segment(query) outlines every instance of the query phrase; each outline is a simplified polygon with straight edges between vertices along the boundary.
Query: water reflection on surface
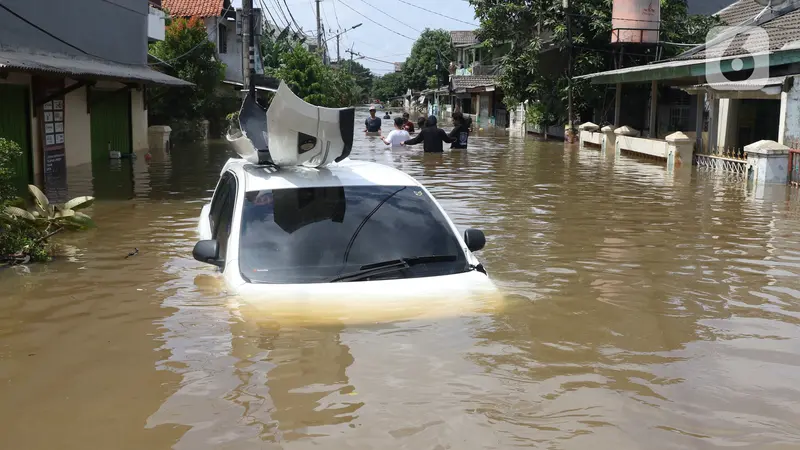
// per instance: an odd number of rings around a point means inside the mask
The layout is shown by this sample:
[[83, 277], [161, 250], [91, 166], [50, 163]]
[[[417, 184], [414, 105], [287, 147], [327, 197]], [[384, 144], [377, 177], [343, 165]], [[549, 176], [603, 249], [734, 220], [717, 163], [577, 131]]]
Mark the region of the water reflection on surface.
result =
[[[100, 168], [70, 171], [70, 196], [94, 193], [99, 199], [91, 212], [101, 228], [63, 238], [68, 255], [51, 264], [0, 272], [0, 439], [8, 449], [163, 448], [500, 448], [537, 446], [556, 449], [797, 448], [800, 413], [800, 330], [800, 234], [797, 193], [784, 188], [755, 189], [714, 174], [672, 175], [656, 164], [534, 141], [491, 130], [472, 136], [468, 152], [426, 155], [410, 149], [387, 152], [377, 139], [356, 134], [354, 157], [393, 165], [422, 180], [460, 226], [484, 229], [489, 243], [480, 256], [507, 296], [502, 307], [424, 317], [346, 321], [287, 320], [252, 308], [223, 292], [211, 268], [191, 260], [197, 215], [214, 186], [228, 152], [223, 144], [196, 145]], [[135, 246], [141, 251], [135, 258], [123, 258]]]

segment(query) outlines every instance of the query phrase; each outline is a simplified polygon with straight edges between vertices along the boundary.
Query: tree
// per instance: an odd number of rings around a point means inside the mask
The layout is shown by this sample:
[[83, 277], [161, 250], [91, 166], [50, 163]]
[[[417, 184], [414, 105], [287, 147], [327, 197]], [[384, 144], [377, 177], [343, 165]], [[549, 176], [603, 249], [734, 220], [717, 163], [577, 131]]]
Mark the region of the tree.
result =
[[149, 52], [161, 61], [155, 66], [161, 71], [169, 75], [191, 82], [195, 86], [176, 88], [155, 88], [151, 93], [148, 112], [152, 124], [166, 124], [176, 120], [196, 120], [206, 118], [210, 120], [217, 118], [211, 117], [215, 101], [215, 90], [224, 78], [225, 65], [216, 60], [215, 44], [209, 40], [206, 29], [202, 21], [196, 18], [189, 19], [180, 18], [172, 20], [171, 24], [166, 28], [165, 39], [151, 44]]
[[298, 44], [288, 52], [282, 55], [280, 67], [267, 70], [271, 75], [285, 82], [294, 93], [305, 101], [318, 106], [331, 107], [342, 107], [354, 105], [363, 94], [353, 77], [345, 71], [333, 69], [323, 64], [320, 58]]
[[[552, 43], [563, 56], [569, 48], [566, 24], [566, 16], [559, 0], [508, 0], [501, 2], [493, 0], [470, 0], [481, 23], [479, 37], [493, 47], [510, 41], [512, 50], [502, 59], [503, 71], [498, 81], [506, 96], [506, 103], [512, 106], [526, 101], [543, 103], [543, 121], [550, 117], [555, 121], [566, 122], [567, 81], [567, 67], [565, 60], [546, 55], [539, 35], [531, 30], [546, 30], [552, 32]], [[612, 0], [571, 0], [571, 17], [575, 76], [614, 69], [613, 50], [610, 42], [611, 28]], [[717, 18], [689, 15], [686, 0], [661, 0], [661, 40], [682, 43], [701, 43], [710, 27], [717, 23]], [[573, 80], [574, 111], [587, 110], [603, 104], [604, 87], [593, 85], [587, 80]], [[655, 59], [655, 48], [638, 50], [636, 55], [626, 56], [625, 66], [639, 65]], [[678, 46], [665, 46], [663, 57], [673, 56], [685, 50]], [[558, 66], [556, 71], [551, 66], [554, 61]]]
[[447, 82], [449, 74], [448, 65], [454, 59], [455, 55], [450, 43], [450, 35], [448, 31], [440, 29], [433, 30], [425, 28], [413, 46], [410, 54], [403, 66], [402, 73], [407, 87], [416, 90], [422, 90], [428, 87], [430, 76], [436, 76], [439, 81], [437, 84], [443, 84]]
[[407, 90], [407, 86], [405, 82], [405, 78], [401, 72], [392, 72], [376, 78], [374, 82], [371, 97], [375, 99], [388, 100], [392, 98], [404, 95]]
[[372, 90], [373, 84], [375, 77], [370, 70], [358, 62], [349, 60], [342, 60], [339, 65], [340, 69], [352, 75], [356, 83], [363, 88], [364, 100]]

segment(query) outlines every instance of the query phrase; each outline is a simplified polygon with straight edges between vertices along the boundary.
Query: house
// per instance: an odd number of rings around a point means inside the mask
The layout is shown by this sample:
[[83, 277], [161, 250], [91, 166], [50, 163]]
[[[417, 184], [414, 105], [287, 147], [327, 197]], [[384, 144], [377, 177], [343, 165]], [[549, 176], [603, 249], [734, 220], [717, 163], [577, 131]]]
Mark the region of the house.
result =
[[497, 87], [497, 76], [499, 75], [501, 59], [508, 50], [508, 46], [489, 47], [479, 40], [475, 30], [450, 31], [451, 45], [456, 53], [456, 61], [452, 62], [450, 70], [451, 74], [449, 87], [451, 95], [451, 105], [448, 111], [458, 110], [474, 118], [478, 125], [487, 124], [505, 128], [511, 125], [518, 128], [524, 124], [522, 120], [512, 122], [511, 118], [517, 115], [524, 116], [524, 109], [520, 106], [519, 111], [509, 112], [503, 101], [502, 91]]
[[[219, 60], [226, 65], [224, 83], [240, 88], [243, 84], [244, 64], [243, 55], [245, 51], [243, 44], [243, 9], [235, 8], [231, 0], [162, 0], [165, 7], [173, 17], [193, 17], [202, 19], [206, 27], [209, 40], [215, 44]], [[311, 39], [303, 33], [294, 32], [289, 29], [284, 30], [263, 19], [261, 8], [254, 8], [253, 12], [255, 19], [255, 32], [257, 40], [263, 33], [274, 36], [287, 32], [288, 38], [295, 42], [301, 43], [307, 48], [314, 52], [316, 45], [308, 43]], [[256, 45], [256, 71], [263, 74], [260, 64], [260, 47]]]
[[[723, 22], [746, 25], [706, 44], [695, 47], [670, 60], [646, 65], [598, 73], [584, 76], [596, 84], [616, 84], [618, 100], [629, 86], [646, 84], [651, 86], [657, 108], [649, 107], [645, 116], [640, 109], [629, 110], [627, 116], [646, 117], [641, 129], [652, 139], [658, 139], [675, 131], [682, 131], [695, 137], [698, 152], [731, 154], [741, 158], [743, 146], [761, 140], [787, 141], [787, 137], [800, 138], [800, 123], [794, 119], [796, 110], [800, 107], [800, 98], [795, 97], [794, 79], [800, 71], [800, 1], [791, 1], [770, 10], [751, 0], [739, 0], [718, 13]], [[615, 126], [630, 125], [621, 118], [627, 114], [621, 100], [616, 101], [620, 107], [615, 113]], [[745, 45], [762, 47], [765, 51], [760, 58], [752, 58]], [[760, 27], [766, 34], [752, 34], [751, 27]], [[743, 69], [734, 70], [736, 60], [744, 63]], [[709, 67], [716, 67], [715, 72], [709, 72]], [[665, 93], [671, 101], [664, 102]], [[760, 69], [754, 69], [757, 61]]]
[[191, 83], [157, 72], [147, 65], [147, 41], [163, 37], [164, 17], [156, 4], [138, 0], [70, 0], [3, 0], [0, 10], [0, 136], [20, 143], [25, 155], [18, 163], [19, 183], [24, 184], [40, 180], [48, 191], [66, 189], [67, 168], [89, 164], [96, 169], [108, 164], [111, 151], [124, 155], [148, 148], [147, 87], [152, 85], [187, 86]]

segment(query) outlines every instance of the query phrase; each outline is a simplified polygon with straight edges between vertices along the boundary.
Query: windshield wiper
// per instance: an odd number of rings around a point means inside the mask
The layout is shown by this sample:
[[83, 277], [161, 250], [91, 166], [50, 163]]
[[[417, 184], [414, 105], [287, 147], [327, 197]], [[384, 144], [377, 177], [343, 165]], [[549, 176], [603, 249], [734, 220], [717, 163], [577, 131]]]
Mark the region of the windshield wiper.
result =
[[433, 256], [403, 258], [365, 265], [358, 270], [350, 273], [338, 276], [330, 280], [330, 282], [353, 281], [358, 281], [375, 276], [382, 275], [404, 270], [416, 265], [431, 263], [448, 262], [453, 262], [458, 260], [457, 255], [435, 255]]

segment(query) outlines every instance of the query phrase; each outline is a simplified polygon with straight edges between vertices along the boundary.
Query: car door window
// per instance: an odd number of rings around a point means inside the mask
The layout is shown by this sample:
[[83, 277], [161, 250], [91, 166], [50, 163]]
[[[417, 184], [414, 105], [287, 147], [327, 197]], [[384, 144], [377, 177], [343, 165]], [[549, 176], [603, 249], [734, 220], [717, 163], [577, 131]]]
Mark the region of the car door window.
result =
[[219, 254], [220, 260], [225, 261], [230, 233], [233, 222], [234, 209], [236, 200], [236, 183], [235, 178], [231, 176], [225, 190], [225, 195], [221, 200], [221, 204], [220, 211], [214, 232], [213, 237], [218, 243], [219, 247]]
[[212, 237], [216, 235], [218, 225], [223, 206], [228, 196], [234, 177], [230, 172], [226, 172], [221, 178], [213, 197], [212, 200], [209, 213], [209, 224]]

